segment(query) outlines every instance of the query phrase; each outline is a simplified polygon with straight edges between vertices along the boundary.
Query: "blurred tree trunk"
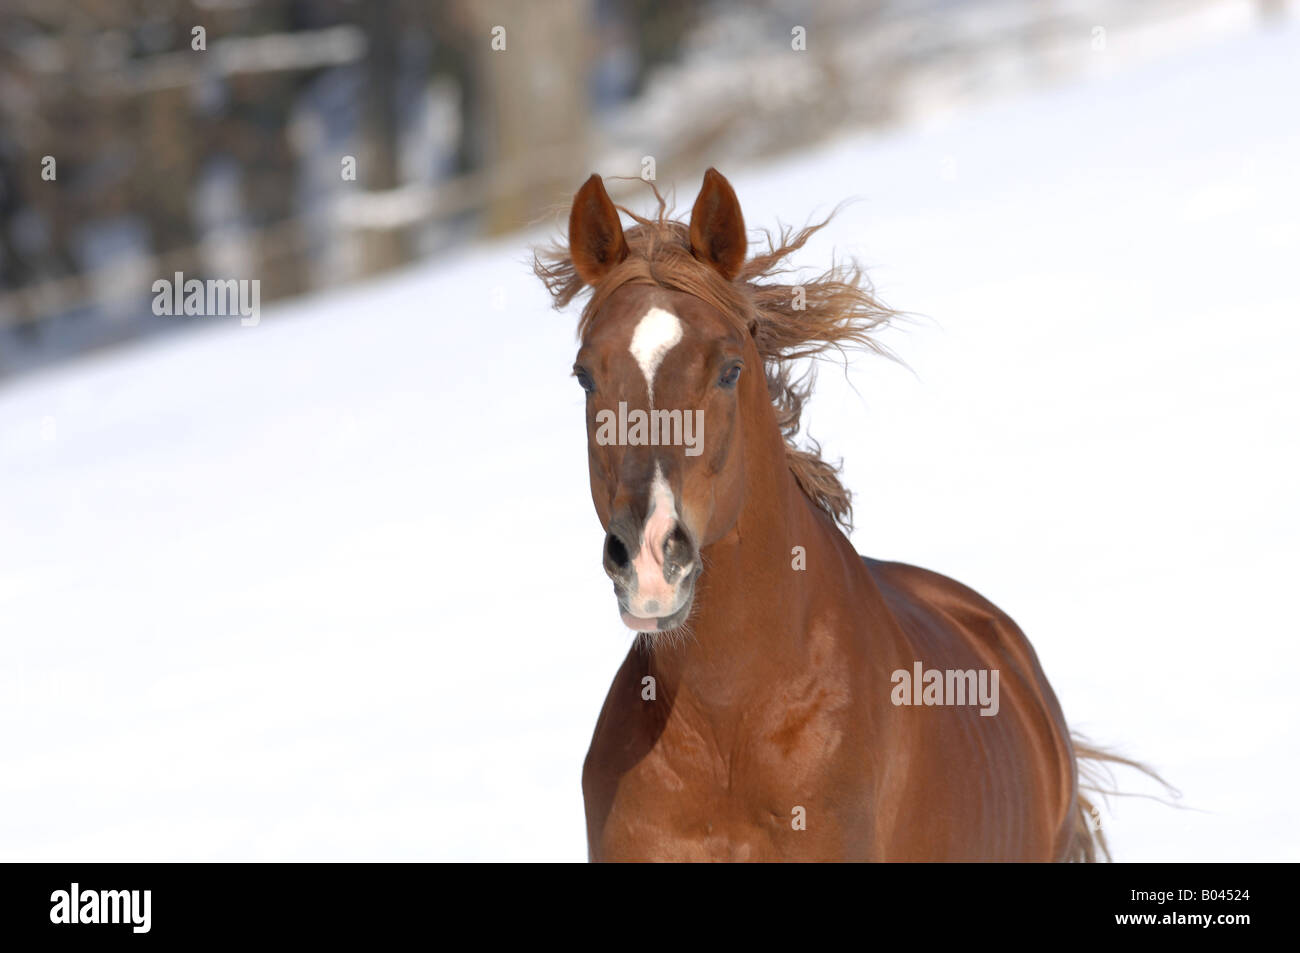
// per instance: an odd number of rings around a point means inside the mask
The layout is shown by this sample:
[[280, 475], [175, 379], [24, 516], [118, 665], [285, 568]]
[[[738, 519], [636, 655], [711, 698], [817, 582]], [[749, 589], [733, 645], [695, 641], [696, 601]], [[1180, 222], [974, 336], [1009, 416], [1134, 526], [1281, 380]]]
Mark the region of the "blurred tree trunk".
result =
[[[364, 108], [363, 151], [359, 159], [359, 177], [370, 192], [386, 192], [400, 186], [396, 74], [398, 67], [398, 45], [402, 22], [395, 0], [367, 0], [362, 6], [362, 25], [367, 37], [365, 103]], [[373, 273], [396, 267], [409, 259], [405, 228], [368, 228], [363, 234], [362, 243], [365, 273]]]
[[556, 203], [567, 199], [587, 174], [589, 93], [587, 79], [593, 10], [591, 0], [554, 0], [542, 4], [531, 0], [504, 0], [491, 4], [457, 0], [471, 58], [471, 92], [465, 99], [474, 111], [466, 117], [468, 138], [478, 154], [477, 168], [487, 173], [484, 227], [489, 234], [499, 234], [527, 225]]

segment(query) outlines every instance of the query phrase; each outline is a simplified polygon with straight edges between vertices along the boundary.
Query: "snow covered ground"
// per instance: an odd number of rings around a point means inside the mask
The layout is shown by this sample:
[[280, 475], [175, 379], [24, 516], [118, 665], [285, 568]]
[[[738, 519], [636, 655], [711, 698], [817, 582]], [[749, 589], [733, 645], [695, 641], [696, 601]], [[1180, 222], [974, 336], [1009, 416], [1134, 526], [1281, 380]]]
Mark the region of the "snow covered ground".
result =
[[[525, 263], [534, 233], [273, 312], [255, 329], [213, 317], [196, 333], [96, 357], [18, 381], [0, 394], [0, 860], [329, 859], [584, 859], [580, 764], [607, 684], [629, 643], [598, 563], [602, 536], [588, 497], [580, 390], [570, 377], [574, 316], [555, 314]], [[1295, 805], [1300, 654], [1295, 616], [1300, 354], [1300, 134], [1292, 102], [1300, 81], [1300, 28], [1230, 36], [1182, 54], [886, 136], [857, 135], [767, 168], [728, 169], [752, 226], [797, 221], [859, 195], [800, 261], [818, 267], [835, 247], [862, 256], [886, 300], [921, 317], [887, 337], [909, 369], [864, 356], [845, 374], [827, 366], [806, 419], [857, 491], [858, 549], [935, 568], [973, 585], [1013, 614], [1032, 638], [1074, 726], [1156, 766], [1185, 793], [1185, 811], [1138, 799], [1115, 801], [1103, 822], [1120, 860], [1300, 859]], [[548, 574], [506, 578], [501, 571], [525, 544], [546, 547]], [[678, 181], [679, 204], [688, 207], [699, 181]]]

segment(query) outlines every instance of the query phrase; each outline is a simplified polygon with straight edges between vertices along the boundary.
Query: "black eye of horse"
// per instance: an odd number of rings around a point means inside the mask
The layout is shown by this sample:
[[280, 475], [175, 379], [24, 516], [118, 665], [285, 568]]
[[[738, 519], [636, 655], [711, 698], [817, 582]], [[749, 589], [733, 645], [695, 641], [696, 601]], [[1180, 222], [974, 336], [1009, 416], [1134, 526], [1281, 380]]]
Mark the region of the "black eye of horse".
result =
[[591, 379], [586, 370], [582, 368], [575, 368], [573, 372], [583, 390], [591, 394], [594, 390], [594, 384]]
[[719, 386], [726, 388], [733, 387], [739, 378], [743, 365], [739, 362], [729, 366], [719, 380]]

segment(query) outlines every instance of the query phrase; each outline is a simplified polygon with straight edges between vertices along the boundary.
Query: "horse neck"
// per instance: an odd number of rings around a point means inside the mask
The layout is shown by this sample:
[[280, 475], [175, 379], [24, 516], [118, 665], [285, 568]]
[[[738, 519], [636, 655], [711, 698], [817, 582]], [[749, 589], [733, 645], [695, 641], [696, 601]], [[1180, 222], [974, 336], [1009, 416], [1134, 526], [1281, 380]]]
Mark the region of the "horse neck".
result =
[[802, 492], [787, 463], [785, 449], [771, 405], [764, 399], [761, 410], [744, 418], [746, 496], [735, 525], [726, 536], [702, 550], [704, 573], [699, 582], [695, 608], [684, 636], [654, 642], [650, 667], [671, 697], [685, 689], [700, 705], [721, 712], [740, 706], [756, 691], [762, 691], [806, 659], [815, 574], [793, 568], [793, 547], [804, 547], [809, 565], [828, 565], [837, 547], [852, 548], [828, 517]]

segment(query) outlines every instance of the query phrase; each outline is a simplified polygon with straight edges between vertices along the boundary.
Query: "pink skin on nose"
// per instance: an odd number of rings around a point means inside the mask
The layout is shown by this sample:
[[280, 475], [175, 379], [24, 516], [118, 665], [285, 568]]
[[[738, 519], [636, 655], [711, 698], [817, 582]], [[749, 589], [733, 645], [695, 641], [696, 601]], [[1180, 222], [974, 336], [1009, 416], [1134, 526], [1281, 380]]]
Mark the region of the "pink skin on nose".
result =
[[679, 608], [677, 601], [677, 587], [667, 582], [663, 574], [664, 543], [678, 520], [672, 493], [657, 468], [652, 488], [652, 508], [642, 532], [641, 545], [632, 562], [636, 578], [636, 592], [628, 599], [628, 607], [633, 615], [649, 620], [670, 615]]

